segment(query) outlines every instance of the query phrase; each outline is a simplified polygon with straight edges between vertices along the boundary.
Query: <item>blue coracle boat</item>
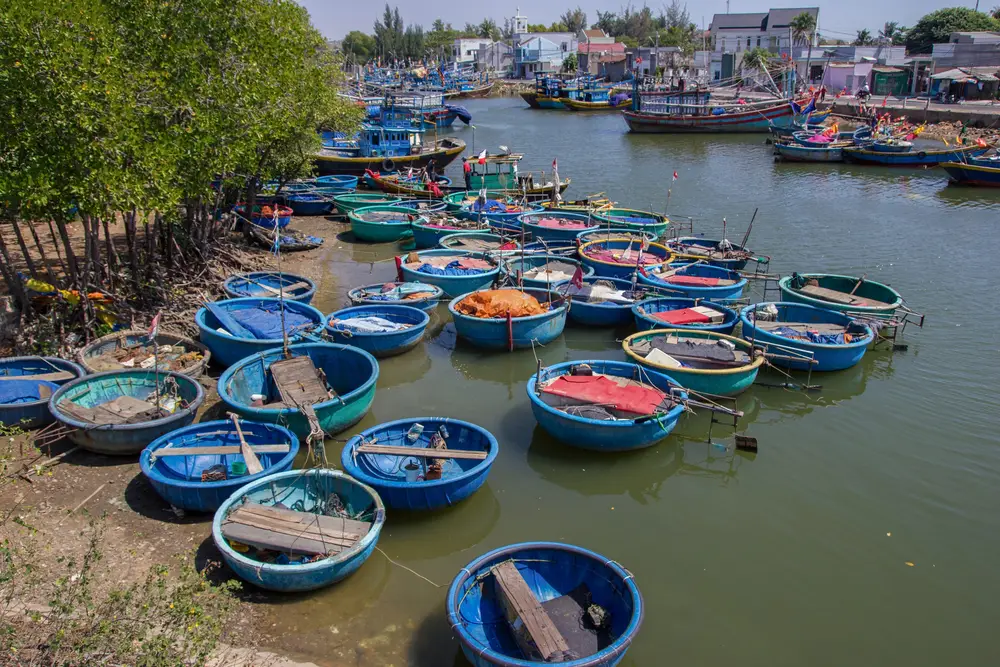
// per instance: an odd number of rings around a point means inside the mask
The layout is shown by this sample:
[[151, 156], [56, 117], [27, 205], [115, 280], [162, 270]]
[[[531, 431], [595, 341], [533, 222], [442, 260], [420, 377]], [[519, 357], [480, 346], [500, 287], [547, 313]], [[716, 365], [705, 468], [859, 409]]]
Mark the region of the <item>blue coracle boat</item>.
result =
[[352, 304], [357, 305], [367, 304], [372, 305], [404, 305], [430, 312], [434, 310], [444, 295], [444, 291], [440, 287], [428, 283], [412, 282], [392, 282], [367, 285], [353, 289], [348, 293], [348, 297]]
[[536, 298], [541, 304], [549, 303], [549, 310], [541, 314], [522, 317], [480, 318], [460, 313], [455, 306], [472, 293], [453, 298], [448, 307], [453, 319], [457, 335], [475, 346], [492, 349], [518, 349], [532, 347], [532, 342], [544, 345], [561, 335], [565, 327], [569, 302], [559, 292], [527, 288], [522, 291]]
[[[642, 265], [637, 265], [642, 241], [638, 239], [628, 239], [627, 238], [590, 241], [580, 246], [578, 253], [584, 265], [592, 268], [596, 275], [617, 278], [631, 278], [639, 266], [645, 266], [647, 270], [652, 266], [656, 266], [671, 261], [673, 254], [666, 246], [656, 243], [647, 243], [648, 247], [641, 254], [648, 261]], [[617, 257], [613, 260], [598, 257], [609, 252]], [[654, 258], [654, 264], [649, 264], [649, 258]]]
[[525, 232], [530, 233], [535, 240], [575, 242], [579, 234], [597, 230], [601, 224], [592, 217], [584, 214], [548, 210], [525, 213], [520, 216], [520, 221], [524, 228]]
[[[309, 591], [331, 585], [345, 578], [360, 568], [375, 548], [385, 520], [385, 509], [377, 493], [366, 485], [338, 471], [322, 469], [285, 471], [256, 480], [239, 489], [216, 511], [212, 528], [213, 539], [225, 562], [241, 579], [260, 588], [281, 592]], [[313, 526], [312, 534], [322, 530], [321, 541], [304, 538], [285, 539], [305, 522]], [[269, 517], [268, 527], [287, 526], [286, 534], [253, 526], [254, 515]], [[226, 535], [239, 535], [242, 539], [231, 538]], [[277, 559], [268, 560], [277, 551]]]
[[[311, 406], [317, 417], [321, 429], [328, 434], [334, 434], [344, 430], [361, 420], [370, 408], [374, 399], [379, 369], [377, 360], [369, 353], [356, 347], [330, 343], [304, 343], [288, 347], [291, 357], [308, 356], [317, 370], [322, 371], [328, 388], [334, 394], [318, 398]], [[235, 412], [252, 421], [285, 425], [301, 438], [309, 436], [310, 428], [307, 418], [298, 407], [285, 406], [270, 369], [273, 363], [285, 359], [283, 350], [279, 348], [255, 354], [241, 360], [225, 371], [219, 379], [218, 390], [221, 399]], [[254, 396], [264, 396], [259, 401], [261, 407], [254, 407]]]
[[49, 400], [61, 385], [85, 375], [85, 370], [76, 363], [55, 357], [22, 356], [0, 359], [0, 423], [9, 426], [19, 426], [23, 428], [34, 428], [51, 422], [53, 417], [49, 409]]
[[191, 423], [204, 400], [204, 391], [198, 381], [179, 373], [148, 370], [124, 370], [88, 375], [63, 385], [50, 399], [49, 408], [56, 419], [74, 430], [68, 435], [71, 441], [85, 449], [101, 454], [120, 455], [137, 454], [159, 436]]
[[[403, 280], [426, 283], [439, 286], [447, 296], [454, 296], [478, 290], [493, 284], [501, 269], [494, 259], [481, 254], [441, 249], [435, 249], [409, 253], [397, 260]], [[465, 269], [458, 266], [463, 258], [481, 259], [491, 263], [492, 269]], [[452, 259], [446, 267], [433, 266], [424, 260], [432, 258], [436, 261], [443, 257]]]
[[436, 213], [442, 212], [448, 209], [447, 203], [441, 200], [423, 199], [416, 199], [412, 200], [404, 200], [394, 205], [398, 208], [410, 208], [421, 214]]
[[[498, 453], [498, 441], [489, 431], [466, 421], [437, 417], [422, 417], [398, 420], [375, 426], [352, 438], [342, 450], [341, 463], [346, 473], [375, 488], [389, 509], [430, 510], [452, 505], [464, 500], [484, 484]], [[479, 458], [431, 458], [399, 452], [403, 450], [418, 452], [432, 446], [438, 435], [442, 438], [448, 451], [473, 453]], [[391, 447], [385, 453], [367, 453], [358, 450], [365, 447]], [[434, 461], [440, 462], [440, 469], [435, 471]]]
[[[631, 281], [613, 278], [592, 276], [583, 279], [584, 287], [578, 290], [571, 286], [567, 288], [567, 294], [572, 300], [568, 315], [570, 321], [586, 326], [600, 327], [617, 326], [630, 323], [633, 319], [632, 309], [637, 294], [641, 294], [641, 287], [634, 293]], [[595, 286], [599, 288], [609, 288], [613, 291], [623, 293], [619, 296], [594, 296]]]
[[[178, 429], [156, 439], [143, 450], [140, 457], [140, 466], [143, 473], [160, 496], [172, 506], [190, 511], [205, 512], [214, 511], [240, 487], [268, 475], [289, 470], [299, 450], [299, 440], [292, 432], [282, 426], [250, 422], [241, 422], [242, 440], [252, 448], [260, 447], [268, 450], [255, 453], [264, 470], [255, 474], [247, 474], [245, 457], [240, 453], [241, 437], [231, 420], [217, 420], [195, 424]], [[207, 451], [213, 450], [232, 450], [218, 453]], [[222, 479], [204, 479], [213, 475]], [[284, 447], [284, 452], [271, 450]]]
[[[717, 301], [740, 298], [748, 280], [735, 271], [700, 263], [689, 264], [679, 263], [662, 266], [660, 272], [640, 272], [640, 281], [646, 284], [691, 298], [711, 299]], [[668, 276], [663, 272], [674, 272]]]
[[347, 175], [327, 175], [316, 177], [314, 180], [317, 185], [322, 186], [333, 186], [352, 190], [357, 189], [359, 177]]
[[[502, 547], [477, 558], [461, 569], [449, 588], [446, 601], [449, 624], [457, 635], [465, 656], [474, 667], [529, 667], [553, 662], [525, 655], [511, 630], [496, 594], [496, 567], [511, 563], [568, 644], [574, 657], [557, 663], [571, 667], [611, 667], [619, 663], [637, 635], [644, 616], [643, 601], [633, 575], [613, 560], [581, 547], [553, 542], [527, 542]], [[586, 613], [591, 602], [606, 611], [609, 625], [596, 631], [588, 621]]]
[[742, 337], [773, 355], [772, 363], [798, 370], [833, 371], [852, 367], [861, 361], [868, 347], [874, 341], [874, 333], [870, 327], [840, 312], [807, 305], [787, 302], [771, 302], [751, 305], [741, 309]]
[[421, 309], [402, 305], [364, 305], [338, 310], [327, 317], [326, 330], [334, 342], [354, 346], [370, 352], [377, 358], [388, 357], [404, 353], [419, 344], [423, 337], [430, 320], [428, 313]]
[[[728, 335], [732, 333], [739, 321], [739, 314], [734, 310], [717, 303], [698, 299], [676, 298], [652, 298], [638, 302], [631, 307], [631, 312], [634, 317], [636, 327], [638, 331], [667, 328], [677, 328], [716, 332]], [[670, 321], [656, 317], [657, 314], [673, 311], [681, 311], [701, 306], [724, 314], [722, 323]]]
[[579, 268], [584, 278], [594, 275], [594, 271], [591, 267], [583, 266], [579, 260], [556, 255], [533, 255], [522, 257], [515, 255], [506, 257], [502, 265], [501, 271], [512, 284], [539, 289], [550, 289], [568, 283]]
[[254, 272], [229, 277], [223, 284], [224, 291], [232, 298], [258, 297], [271, 298], [277, 298], [281, 296], [287, 300], [293, 300], [308, 304], [316, 293], [316, 286], [314, 282], [306, 277], [288, 273], [268, 272]]
[[710, 239], [699, 237], [679, 237], [665, 242], [665, 244], [674, 252], [692, 259], [698, 259], [704, 263], [734, 271], [740, 271], [745, 268], [750, 258], [750, 251], [742, 245], [718, 239]]
[[294, 216], [319, 216], [328, 213], [332, 207], [332, 198], [313, 192], [302, 192], [289, 195], [286, 199], [286, 203], [292, 209]]
[[283, 342], [283, 328], [291, 342], [300, 341], [312, 331], [323, 326], [323, 314], [317, 309], [304, 303], [268, 298], [239, 298], [206, 303], [196, 314], [195, 320], [200, 332], [200, 340], [211, 350], [214, 360], [224, 366], [230, 366], [246, 356], [281, 346]]
[[[574, 258], [577, 254], [577, 246], [576, 242], [570, 241], [551, 241], [539, 240], [524, 244], [524, 253], [530, 255], [552, 255], [562, 257]], [[510, 252], [505, 254], [512, 257], [519, 255], [519, 252]]]

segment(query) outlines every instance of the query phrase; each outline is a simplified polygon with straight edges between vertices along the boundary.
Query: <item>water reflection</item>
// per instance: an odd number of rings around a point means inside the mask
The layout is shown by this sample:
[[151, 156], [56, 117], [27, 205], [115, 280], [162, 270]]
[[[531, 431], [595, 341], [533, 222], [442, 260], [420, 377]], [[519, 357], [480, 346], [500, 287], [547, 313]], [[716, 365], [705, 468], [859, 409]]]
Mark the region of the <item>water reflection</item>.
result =
[[936, 200], [950, 207], [963, 208], [992, 208], [1000, 204], [1000, 188], [985, 188], [952, 184], [942, 180], [942, 186], [933, 194]]
[[433, 364], [428, 348], [431, 342], [425, 341], [403, 354], [379, 360], [379, 376], [377, 384], [378, 389], [388, 389], [417, 382], [429, 372]]

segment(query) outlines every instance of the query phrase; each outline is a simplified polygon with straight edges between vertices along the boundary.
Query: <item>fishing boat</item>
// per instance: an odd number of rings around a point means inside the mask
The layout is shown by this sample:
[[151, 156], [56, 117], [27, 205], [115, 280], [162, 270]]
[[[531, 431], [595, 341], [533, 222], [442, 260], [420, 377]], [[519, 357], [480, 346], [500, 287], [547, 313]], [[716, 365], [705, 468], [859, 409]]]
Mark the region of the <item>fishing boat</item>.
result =
[[798, 144], [787, 144], [777, 143], [774, 148], [780, 161], [811, 163], [836, 163], [843, 162], [843, 146], [832, 147], [826, 146], [811, 147]]
[[793, 273], [792, 275], [781, 278], [778, 283], [784, 301], [795, 302], [832, 310], [845, 311], [858, 315], [890, 315], [903, 305], [902, 295], [887, 285], [861, 277], [814, 273], [803, 274]]
[[420, 199], [442, 198], [444, 194], [456, 191], [451, 185], [451, 179], [442, 176], [432, 183], [423, 181], [419, 175], [389, 174], [383, 174], [373, 171], [367, 171], [365, 177], [365, 183], [369, 188], [400, 197], [412, 197]]
[[631, 107], [621, 112], [630, 131], [638, 133], [728, 133], [769, 132], [772, 126], [790, 126], [794, 116], [793, 105], [787, 100], [769, 100], [744, 104], [710, 104], [710, 91], [704, 90], [677, 92], [640, 92], [636, 86], [633, 90]]
[[[468, 163], [471, 167], [469, 192], [477, 192], [484, 189], [491, 192], [510, 192], [531, 200], [551, 198], [556, 185], [554, 180], [557, 176], [555, 170], [548, 172], [535, 172], [520, 170], [518, 166], [524, 158], [523, 154], [512, 153], [505, 150], [498, 154], [487, 154], [477, 159], [470, 159]], [[564, 192], [571, 183], [571, 178], [559, 179], [559, 193]]]
[[932, 150], [913, 150], [912, 146], [908, 152], [886, 152], [863, 147], [848, 147], [843, 149], [843, 157], [848, 162], [872, 165], [911, 167], [935, 166], [941, 163], [954, 162], [962, 162], [970, 158], [979, 156], [987, 151], [989, 147], [977, 146], [965, 146], [967, 147]]
[[412, 224], [413, 239], [417, 249], [427, 249], [439, 247], [439, 243], [442, 238], [462, 231], [473, 232], [484, 232], [489, 230], [488, 224], [473, 220], [458, 217], [450, 213], [440, 212], [427, 215]]
[[627, 229], [638, 232], [648, 233], [658, 238], [665, 234], [669, 225], [669, 219], [664, 215], [634, 209], [622, 208], [605, 208], [594, 212], [593, 217], [604, 226]]
[[742, 337], [757, 347], [764, 348], [773, 364], [797, 370], [832, 371], [849, 368], [860, 362], [868, 347], [875, 338], [871, 328], [841, 312], [802, 304], [783, 302], [768, 302], [747, 306], [740, 311]]
[[739, 321], [738, 312], [719, 303], [691, 298], [671, 298], [656, 297], [643, 300], [633, 305], [631, 311], [638, 331], [652, 330], [666, 328], [678, 328], [729, 334], [733, 332]]
[[314, 307], [300, 302], [271, 298], [258, 298], [248, 297], [206, 303], [196, 313], [195, 322], [199, 329], [201, 342], [208, 347], [217, 363], [228, 367], [247, 356], [282, 346], [286, 338], [292, 342], [307, 339], [311, 332], [322, 327], [324, 319], [323, 314]]
[[86, 370], [75, 363], [55, 357], [31, 356], [0, 358], [0, 423], [9, 426], [18, 426], [22, 428], [34, 428], [51, 422], [53, 418], [49, 408], [49, 400], [61, 385], [86, 375]]
[[525, 213], [538, 211], [542, 210], [540, 206], [528, 203], [519, 197], [513, 196], [504, 192], [494, 191], [485, 193], [485, 199], [481, 198], [481, 193], [473, 192], [461, 192], [446, 196], [445, 200], [448, 204], [450, 210], [460, 217], [481, 222], [487, 222], [493, 227], [503, 231], [520, 232], [520, 217]]
[[389, 171], [426, 168], [433, 162], [437, 169], [443, 169], [465, 151], [466, 145], [464, 141], [453, 137], [431, 140], [425, 139], [423, 129], [411, 126], [391, 126], [363, 124], [356, 148], [324, 147], [314, 156], [315, 167], [320, 175], [341, 174], [363, 176], [366, 170], [376, 170]]
[[361, 192], [341, 195], [334, 197], [333, 204], [339, 214], [346, 216], [351, 212], [357, 209], [375, 206], [395, 206], [401, 203], [403, 200], [396, 196], [383, 193], [376, 193]]
[[258, 246], [272, 251], [278, 246], [282, 252], [296, 252], [314, 249], [322, 245], [325, 239], [287, 228], [281, 230], [277, 234], [273, 228], [268, 229], [255, 225], [248, 225], [246, 229], [252, 239]]
[[140, 468], [156, 492], [172, 507], [194, 512], [215, 512], [238, 488], [263, 477], [290, 469], [299, 450], [299, 440], [292, 432], [282, 426], [230, 420], [216, 420], [186, 426], [161, 436], [149, 444], [140, 454]]
[[580, 261], [566, 257], [555, 255], [532, 255], [524, 257], [512, 256], [506, 257], [501, 267], [501, 272], [508, 281], [515, 285], [543, 289], [551, 289], [568, 283], [579, 270], [584, 278], [594, 275], [593, 268], [582, 265]]
[[359, 177], [350, 175], [328, 175], [317, 177], [313, 179], [315, 184], [320, 187], [327, 186], [343, 188], [347, 190], [352, 190], [356, 189], [358, 185]]
[[600, 327], [619, 326], [633, 322], [632, 305], [645, 297], [645, 289], [641, 286], [633, 286], [629, 280], [596, 276], [583, 278], [583, 284], [579, 287], [572, 284], [565, 285], [561, 290], [571, 301], [568, 317], [570, 321], [583, 326]]
[[368, 285], [352, 289], [348, 293], [348, 298], [353, 305], [403, 305], [427, 311], [433, 311], [444, 295], [443, 290], [438, 286], [427, 283], [413, 282], [391, 282]]
[[227, 278], [223, 284], [223, 289], [231, 298], [254, 297], [267, 297], [298, 301], [309, 304], [316, 291], [316, 284], [311, 279], [295, 274], [268, 271], [240, 274]]
[[760, 263], [768, 263], [770, 258], [755, 258], [752, 251], [741, 245], [732, 243], [726, 239], [721, 240], [698, 237], [680, 237], [665, 241], [665, 245], [673, 251], [678, 254], [679, 258], [699, 261], [733, 271], [742, 271], [751, 259]]
[[177, 373], [151, 370], [122, 370], [88, 375], [67, 383], [52, 395], [49, 406], [55, 419], [71, 430], [67, 437], [75, 444], [94, 453], [113, 455], [136, 455], [156, 438], [191, 423], [204, 400], [204, 391], [197, 380]]
[[332, 435], [351, 427], [363, 418], [370, 408], [374, 399], [379, 369], [377, 360], [369, 353], [353, 346], [330, 343], [304, 343], [289, 346], [287, 350], [273, 349], [245, 357], [225, 371], [219, 379], [218, 392], [221, 399], [233, 411], [251, 421], [285, 425], [301, 438], [307, 438], [313, 430], [310, 418], [324, 432]]
[[538, 423], [550, 436], [569, 446], [600, 451], [613, 452], [650, 447], [670, 434], [684, 410], [687, 395], [673, 379], [659, 372], [645, 369], [633, 363], [603, 360], [566, 362], [542, 368], [528, 380], [527, 389], [533, 413]]
[[540, 289], [526, 288], [522, 290], [509, 289], [483, 290], [455, 297], [448, 305], [458, 337], [478, 347], [511, 350], [531, 347], [535, 344], [547, 344], [562, 334], [565, 326], [569, 304], [568, 300], [558, 292]]
[[500, 272], [499, 262], [488, 255], [440, 249], [433, 249], [410, 253], [396, 258], [397, 266], [401, 275], [400, 280], [427, 283], [440, 287], [446, 295], [453, 297], [487, 287], [495, 281]]
[[276, 226], [283, 229], [290, 223], [293, 213], [292, 209], [284, 206], [272, 205], [262, 205], [264, 206], [254, 205], [252, 212], [248, 212], [246, 205], [236, 205], [233, 210], [236, 214], [244, 219], [248, 219], [253, 224], [271, 230]]
[[115, 332], [94, 340], [78, 352], [77, 361], [89, 374], [134, 368], [151, 369], [158, 362], [159, 371], [174, 371], [193, 378], [199, 378], [206, 369], [211, 358], [211, 351], [200, 343], [182, 335], [165, 331], [158, 331], [153, 341], [149, 341], [149, 331], [135, 329]]
[[398, 241], [405, 236], [412, 234], [411, 225], [416, 222], [424, 222], [428, 220], [410, 208], [384, 205], [378, 205], [355, 209], [347, 213], [353, 234], [357, 240], [372, 243], [385, 243]]
[[613, 95], [609, 89], [589, 91], [580, 99], [565, 99], [561, 102], [569, 111], [586, 112], [619, 111], [627, 109], [631, 106], [631, 95], [627, 93], [617, 93]]
[[723, 268], [701, 263], [683, 263], [675, 262], [649, 270], [641, 269], [639, 279], [646, 284], [691, 298], [701, 298], [719, 301], [739, 298], [748, 282], [740, 273]]
[[764, 354], [747, 341], [717, 332], [686, 329], [654, 329], [634, 334], [626, 338], [622, 344], [623, 350], [630, 360], [652, 370], [668, 374], [685, 388], [696, 393], [723, 396], [732, 396], [743, 392], [752, 385], [765, 361]]
[[447, 235], [440, 239], [438, 245], [444, 249], [473, 252], [500, 254], [515, 254], [519, 248], [519, 244], [515, 240], [497, 234], [480, 232], [460, 232]]
[[534, 240], [556, 241], [574, 243], [579, 234], [599, 229], [600, 224], [589, 215], [558, 211], [539, 211], [524, 213], [519, 219], [525, 230]]
[[326, 331], [334, 342], [357, 347], [366, 351], [378, 358], [390, 357], [401, 354], [415, 347], [423, 338], [430, 320], [428, 313], [421, 309], [403, 305], [378, 304], [357, 306], [339, 310], [328, 316], [326, 320]]
[[288, 195], [285, 200], [295, 216], [320, 216], [329, 212], [332, 207], [332, 198], [324, 194], [318, 193], [311, 191]]
[[584, 266], [591, 267], [598, 276], [629, 279], [641, 268], [649, 269], [669, 262], [674, 258], [671, 250], [663, 245], [642, 240], [620, 239], [590, 241], [579, 247], [578, 253]]
[[461, 569], [449, 588], [446, 601], [448, 623], [456, 634], [466, 659], [475, 667], [527, 667], [558, 662], [581, 667], [612, 667], [620, 663], [637, 635], [644, 616], [644, 604], [633, 575], [614, 560], [578, 546], [551, 542], [525, 542], [502, 547], [477, 558]]
[[955, 184], [991, 187], [1000, 187], [1000, 162], [995, 166], [982, 166], [975, 164], [967, 164], [960, 162], [945, 162], [940, 165], [947, 173], [951, 182]]
[[470, 496], [484, 484], [499, 450], [497, 439], [486, 429], [466, 421], [439, 417], [419, 417], [393, 421], [370, 428], [351, 438], [342, 450], [341, 465], [348, 474], [374, 488], [389, 508], [405, 510], [433, 510], [453, 505]]
[[872, 127], [865, 125], [852, 131], [840, 132], [831, 132], [832, 128], [824, 128], [792, 132], [791, 138], [797, 144], [810, 147], [819, 147], [832, 144], [860, 145], [872, 141]]
[[580, 245], [587, 243], [591, 241], [616, 239], [656, 241], [658, 237], [650, 232], [638, 231], [626, 228], [609, 227], [605, 226], [597, 230], [585, 231], [578, 234], [577, 241]]
[[420, 199], [414, 199], [410, 200], [404, 200], [393, 205], [399, 207], [410, 208], [423, 215], [442, 212], [448, 210], [448, 206], [446, 202], [440, 200]]
[[212, 526], [213, 540], [223, 559], [236, 575], [253, 586], [279, 592], [298, 592], [319, 589], [341, 581], [361, 567], [375, 549], [385, 518], [385, 509], [377, 493], [368, 486], [335, 469], [288, 470], [250, 482], [222, 504], [215, 514]]

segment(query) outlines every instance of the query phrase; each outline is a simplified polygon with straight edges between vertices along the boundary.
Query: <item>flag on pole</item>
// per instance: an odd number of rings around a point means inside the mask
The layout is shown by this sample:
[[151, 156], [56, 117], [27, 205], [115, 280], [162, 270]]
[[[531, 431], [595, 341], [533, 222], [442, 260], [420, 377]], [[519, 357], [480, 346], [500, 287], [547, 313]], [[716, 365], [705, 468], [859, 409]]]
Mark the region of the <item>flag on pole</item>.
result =
[[570, 281], [572, 285], [578, 289], [582, 288], [583, 284], [583, 276], [582, 267], [578, 265]]
[[157, 335], [162, 313], [162, 311], [159, 311], [152, 320], [150, 328], [148, 332], [148, 339], [150, 342], [154, 341]]
[[554, 171], [558, 169], [557, 160], [558, 159], [553, 159], [552, 166], [552, 168]]
[[481, 165], [485, 165], [487, 153], [487, 149], [485, 149], [479, 154], [478, 159], [478, 164]]
[[673, 173], [672, 178], [672, 182], [676, 182], [677, 179], [678, 181], [678, 172], [675, 170]]

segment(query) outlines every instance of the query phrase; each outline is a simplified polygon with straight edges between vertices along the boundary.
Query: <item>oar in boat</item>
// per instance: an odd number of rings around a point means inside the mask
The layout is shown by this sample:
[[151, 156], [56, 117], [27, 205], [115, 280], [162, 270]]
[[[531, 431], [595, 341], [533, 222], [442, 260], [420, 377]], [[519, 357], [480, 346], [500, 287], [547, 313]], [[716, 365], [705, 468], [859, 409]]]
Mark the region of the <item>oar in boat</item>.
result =
[[853, 296], [857, 290], [865, 280], [868, 274], [863, 274], [863, 276], [859, 279], [854, 287], [849, 294], [849, 296]]

